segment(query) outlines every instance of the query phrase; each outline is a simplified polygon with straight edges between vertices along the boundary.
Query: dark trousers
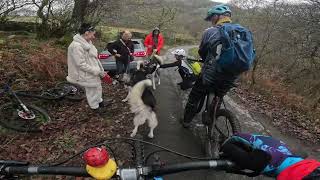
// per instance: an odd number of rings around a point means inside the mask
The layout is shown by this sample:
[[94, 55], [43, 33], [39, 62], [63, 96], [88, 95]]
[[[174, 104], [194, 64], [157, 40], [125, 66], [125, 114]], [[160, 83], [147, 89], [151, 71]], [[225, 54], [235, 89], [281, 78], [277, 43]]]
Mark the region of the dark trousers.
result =
[[193, 83], [196, 79], [196, 76], [194, 74], [186, 73], [186, 71], [181, 68], [179, 68], [178, 71], [182, 79], [182, 82], [180, 84], [181, 89], [184, 90], [188, 89], [192, 87]]
[[[233, 82], [234, 82], [233, 78], [231, 81], [222, 83], [218, 83], [209, 87], [209, 86], [204, 85], [202, 81], [202, 77], [200, 76], [196, 81], [192, 88], [192, 89], [189, 95], [187, 104], [186, 105], [184, 114], [184, 118], [183, 120], [188, 123], [192, 121], [196, 114], [200, 112], [203, 105], [204, 99], [205, 101], [205, 97], [208, 93], [212, 93], [216, 94], [215, 103], [213, 104], [218, 103], [218, 109], [220, 108], [222, 101], [223, 96], [233, 87], [234, 87]], [[213, 107], [209, 107], [209, 111], [213, 110]]]
[[192, 120], [198, 112], [199, 107], [201, 103], [201, 100], [203, 100], [208, 92], [207, 87], [203, 85], [202, 80], [201, 78], [198, 78], [193, 86], [188, 98], [188, 101], [185, 108], [184, 117], [183, 121], [188, 123], [192, 121]]
[[124, 63], [124, 62], [120, 60], [116, 60], [117, 75], [118, 74], [128, 73], [128, 67], [129, 63], [127, 62], [128, 63]]

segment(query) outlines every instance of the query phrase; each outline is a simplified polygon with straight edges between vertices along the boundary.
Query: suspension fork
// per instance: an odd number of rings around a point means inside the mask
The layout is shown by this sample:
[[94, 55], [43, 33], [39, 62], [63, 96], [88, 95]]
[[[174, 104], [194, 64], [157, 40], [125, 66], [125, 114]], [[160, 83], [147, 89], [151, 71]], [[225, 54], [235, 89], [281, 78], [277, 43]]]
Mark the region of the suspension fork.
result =
[[11, 96], [13, 96], [14, 99], [18, 102], [19, 106], [21, 106], [25, 112], [27, 112], [29, 115], [31, 112], [27, 107], [19, 98], [11, 88], [12, 87], [8, 86], [6, 88]]
[[208, 109], [207, 109], [210, 115], [213, 115], [213, 123], [212, 121], [213, 125], [216, 120], [216, 114], [218, 109], [220, 109], [222, 102], [220, 97], [215, 95], [210, 104], [210, 101], [211, 97], [210, 99], [211, 94], [208, 94], [207, 103], [208, 105], [209, 103], [209, 105]]

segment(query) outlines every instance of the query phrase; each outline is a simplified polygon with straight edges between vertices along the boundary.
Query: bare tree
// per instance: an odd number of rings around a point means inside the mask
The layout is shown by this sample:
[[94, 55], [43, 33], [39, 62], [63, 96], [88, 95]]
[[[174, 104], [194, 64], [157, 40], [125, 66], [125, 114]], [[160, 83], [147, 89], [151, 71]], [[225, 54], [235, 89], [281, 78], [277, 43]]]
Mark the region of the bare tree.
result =
[[83, 23], [87, 14], [87, 9], [89, 4], [89, 0], [74, 0], [74, 6], [71, 19], [72, 25], [74, 29], [78, 28], [79, 27], [81, 23]]
[[244, 0], [235, 0], [231, 2], [235, 7], [239, 9], [234, 13], [238, 21], [242, 24], [249, 27], [253, 31], [257, 55], [253, 65], [251, 76], [251, 86], [255, 85], [256, 81], [255, 75], [258, 67], [260, 63], [265, 57], [273, 52], [272, 43], [275, 34], [278, 30], [277, 26], [281, 20], [283, 15], [282, 10], [284, 3], [277, 0], [275, 0], [270, 4], [266, 4], [266, 2], [261, 0], [252, 0], [248, 1]]
[[40, 21], [37, 30], [37, 34], [38, 38], [47, 38], [51, 35], [49, 33], [51, 32], [50, 29], [49, 19], [52, 15], [53, 14], [52, 9], [53, 6], [52, 6], [55, 0], [32, 0], [33, 4], [37, 9], [37, 15], [40, 19]]
[[3, 23], [8, 20], [7, 19], [8, 15], [12, 12], [27, 5], [32, 4], [33, 3], [29, 1], [31, 0], [1, 0], [0, 3], [0, 23]]

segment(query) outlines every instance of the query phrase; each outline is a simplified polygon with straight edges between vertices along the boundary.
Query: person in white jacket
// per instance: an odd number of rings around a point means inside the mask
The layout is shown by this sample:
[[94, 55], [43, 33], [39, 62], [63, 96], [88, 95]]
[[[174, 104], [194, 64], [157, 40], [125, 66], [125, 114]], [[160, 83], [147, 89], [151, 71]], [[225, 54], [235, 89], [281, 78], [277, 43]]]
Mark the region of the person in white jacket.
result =
[[71, 83], [77, 84], [85, 88], [86, 95], [88, 103], [91, 109], [98, 110], [102, 110], [102, 107], [106, 106], [107, 104], [103, 102], [102, 95], [102, 91], [101, 80], [105, 75], [104, 70], [98, 58], [98, 52], [96, 48], [92, 43], [95, 38], [95, 29], [89, 24], [83, 23], [77, 33], [73, 38], [72, 42], [68, 48], [68, 72], [67, 81]]

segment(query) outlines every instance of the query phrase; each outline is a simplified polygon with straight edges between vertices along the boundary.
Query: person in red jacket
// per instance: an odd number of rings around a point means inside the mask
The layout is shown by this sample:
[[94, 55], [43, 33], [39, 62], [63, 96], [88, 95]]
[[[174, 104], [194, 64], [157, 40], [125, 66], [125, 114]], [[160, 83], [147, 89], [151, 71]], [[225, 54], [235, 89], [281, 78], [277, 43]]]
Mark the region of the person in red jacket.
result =
[[147, 55], [149, 56], [153, 53], [154, 49], [158, 55], [160, 54], [160, 50], [161, 50], [164, 44], [164, 40], [163, 36], [160, 32], [160, 29], [156, 27], [151, 33], [146, 36], [144, 43], [145, 47], [147, 47]]

